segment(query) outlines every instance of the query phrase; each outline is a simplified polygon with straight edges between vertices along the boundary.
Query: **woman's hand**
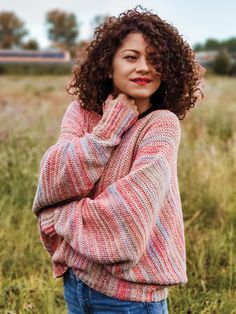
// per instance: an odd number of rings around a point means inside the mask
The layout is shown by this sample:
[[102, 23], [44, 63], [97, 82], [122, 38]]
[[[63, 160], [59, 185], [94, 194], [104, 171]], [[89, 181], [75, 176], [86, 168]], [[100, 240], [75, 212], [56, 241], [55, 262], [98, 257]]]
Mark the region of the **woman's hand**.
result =
[[120, 93], [116, 96], [112, 95], [114, 94], [109, 94], [107, 98], [103, 104], [103, 112], [102, 121], [106, 121], [104, 120], [109, 119], [111, 118], [109, 116], [112, 111], [111, 109], [114, 104], [120, 102], [124, 104], [129, 108], [135, 113], [139, 113], [136, 105], [135, 104], [134, 99], [131, 98], [127, 95], [123, 93]]

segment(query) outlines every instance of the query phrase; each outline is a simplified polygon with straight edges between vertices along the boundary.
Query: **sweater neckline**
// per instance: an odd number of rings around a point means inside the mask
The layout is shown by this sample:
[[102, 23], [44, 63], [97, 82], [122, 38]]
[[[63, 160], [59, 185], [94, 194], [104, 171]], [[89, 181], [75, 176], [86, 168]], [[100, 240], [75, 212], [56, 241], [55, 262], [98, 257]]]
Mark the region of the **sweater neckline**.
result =
[[139, 113], [138, 119], [141, 119], [142, 118], [154, 110], [155, 110], [154, 106], [153, 105], [146, 110], [140, 114]]

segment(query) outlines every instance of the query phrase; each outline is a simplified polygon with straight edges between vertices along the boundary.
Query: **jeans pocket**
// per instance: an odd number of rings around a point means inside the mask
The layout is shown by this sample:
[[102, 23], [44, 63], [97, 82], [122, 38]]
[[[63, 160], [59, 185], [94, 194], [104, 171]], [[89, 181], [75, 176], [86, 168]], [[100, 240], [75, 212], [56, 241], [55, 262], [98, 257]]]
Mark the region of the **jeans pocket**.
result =
[[69, 300], [67, 299], [73, 298], [75, 299], [77, 295], [77, 283], [76, 279], [71, 271], [71, 269], [70, 269], [63, 275], [64, 293], [64, 297], [67, 302]]

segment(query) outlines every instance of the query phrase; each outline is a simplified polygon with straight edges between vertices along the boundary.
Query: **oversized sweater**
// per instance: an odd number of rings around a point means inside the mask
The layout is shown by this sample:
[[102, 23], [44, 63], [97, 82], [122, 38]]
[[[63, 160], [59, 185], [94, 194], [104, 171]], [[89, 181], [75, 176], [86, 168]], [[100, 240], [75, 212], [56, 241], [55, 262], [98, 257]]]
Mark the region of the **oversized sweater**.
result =
[[[96, 113], [84, 110], [77, 101], [71, 103], [63, 117], [60, 136], [56, 144], [48, 149], [41, 160], [39, 182], [32, 209], [39, 219], [39, 228], [42, 242], [50, 254], [55, 277], [61, 277], [69, 267], [74, 269], [76, 276], [92, 288], [106, 295], [122, 300], [149, 302], [165, 299], [168, 293], [168, 286], [187, 283], [185, 245], [183, 220], [177, 173], [177, 157], [181, 134], [180, 124], [176, 115], [168, 110], [155, 110], [140, 119], [136, 113], [120, 102], [114, 105], [110, 114], [105, 118]], [[106, 111], [106, 105], [102, 106]]]

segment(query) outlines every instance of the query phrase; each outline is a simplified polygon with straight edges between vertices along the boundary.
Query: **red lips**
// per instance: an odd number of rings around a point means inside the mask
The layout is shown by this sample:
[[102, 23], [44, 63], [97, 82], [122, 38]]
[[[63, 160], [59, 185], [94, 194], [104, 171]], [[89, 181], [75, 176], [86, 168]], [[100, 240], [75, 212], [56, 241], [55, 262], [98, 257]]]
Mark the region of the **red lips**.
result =
[[147, 78], [143, 77], [138, 77], [133, 79], [130, 81], [143, 83], [147, 83], [151, 82], [151, 80]]
[[137, 84], [144, 86], [150, 82], [151, 82], [151, 80], [147, 78], [143, 77], [138, 77], [131, 80], [131, 81]]

